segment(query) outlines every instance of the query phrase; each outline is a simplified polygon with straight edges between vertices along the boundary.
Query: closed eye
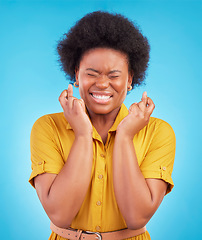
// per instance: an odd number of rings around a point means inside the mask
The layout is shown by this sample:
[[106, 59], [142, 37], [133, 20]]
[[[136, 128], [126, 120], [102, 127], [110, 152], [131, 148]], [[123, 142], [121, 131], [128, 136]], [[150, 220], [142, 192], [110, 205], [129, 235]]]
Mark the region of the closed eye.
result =
[[95, 77], [95, 75], [93, 74], [88, 73], [87, 75], [90, 76]]
[[109, 76], [109, 78], [114, 79], [120, 77], [118, 76]]

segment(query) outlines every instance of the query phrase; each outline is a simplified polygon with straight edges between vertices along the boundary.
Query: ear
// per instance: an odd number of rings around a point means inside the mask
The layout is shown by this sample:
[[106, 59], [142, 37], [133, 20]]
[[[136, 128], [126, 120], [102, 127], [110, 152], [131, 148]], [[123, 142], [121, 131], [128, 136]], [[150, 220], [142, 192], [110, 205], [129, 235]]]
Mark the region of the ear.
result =
[[78, 67], [75, 67], [75, 77], [77, 85], [79, 81], [79, 79], [78, 81], [79, 69]]
[[128, 77], [128, 82], [127, 87], [130, 87], [132, 83], [133, 77], [133, 75], [130, 71]]

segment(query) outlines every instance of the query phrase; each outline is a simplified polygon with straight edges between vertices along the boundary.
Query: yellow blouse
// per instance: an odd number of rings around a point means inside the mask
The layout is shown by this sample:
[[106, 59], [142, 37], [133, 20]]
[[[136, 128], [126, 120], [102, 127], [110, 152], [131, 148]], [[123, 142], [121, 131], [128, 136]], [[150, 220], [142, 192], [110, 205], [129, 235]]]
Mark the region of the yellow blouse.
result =
[[[104, 145], [100, 136], [93, 127], [93, 149], [94, 153], [91, 180], [89, 188], [81, 208], [71, 224], [72, 228], [92, 231], [97, 232], [105, 232], [119, 230], [127, 227], [123, 217], [118, 207], [114, 193], [113, 187], [112, 164], [112, 158], [113, 146], [117, 127], [123, 118], [128, 115], [128, 110], [123, 103], [121, 108], [111, 129], [109, 130], [106, 144]], [[70, 125], [66, 120], [63, 113], [55, 113], [46, 115], [38, 119], [33, 126], [31, 133], [31, 150], [32, 172], [29, 181], [33, 185], [33, 178], [38, 175], [44, 173], [51, 173], [58, 174], [64, 165], [66, 161], [75, 137], [72, 129]], [[174, 161], [175, 151], [175, 135], [173, 130], [170, 125], [163, 120], [151, 117], [148, 125], [143, 128], [139, 133], [135, 135], [133, 140], [139, 165], [142, 173], [145, 178], [153, 178], [162, 179], [169, 183], [167, 193], [170, 192], [174, 185], [171, 176]], [[129, 239], [138, 240], [144, 240], [151, 239], [147, 230], [145, 233]], [[63, 240], [65, 239], [52, 232], [49, 240]], [[77, 176], [82, 178], [82, 171]]]

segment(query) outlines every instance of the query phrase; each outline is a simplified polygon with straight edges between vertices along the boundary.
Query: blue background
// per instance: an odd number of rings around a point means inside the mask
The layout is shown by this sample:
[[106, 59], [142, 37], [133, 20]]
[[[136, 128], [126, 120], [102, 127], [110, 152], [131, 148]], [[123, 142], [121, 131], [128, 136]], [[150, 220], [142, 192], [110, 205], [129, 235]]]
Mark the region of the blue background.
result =
[[[0, 127], [0, 147], [0, 167], [1, 171], [0, 180], [0, 239], [47, 240], [50, 234], [49, 221], [39, 201], [35, 191], [28, 182], [31, 169], [29, 142], [31, 128], [36, 119], [45, 114], [62, 111], [58, 99], [61, 91], [67, 88], [68, 83], [60, 69], [57, 61], [56, 48], [57, 40], [80, 18], [87, 13], [96, 10], [104, 10], [121, 13], [138, 23], [151, 44], [151, 57], [146, 84], [139, 88], [132, 91], [127, 97], [125, 103], [128, 107], [134, 102], [140, 100], [142, 92], [146, 90], [155, 103], [156, 107], [153, 116], [161, 118], [170, 123], [176, 134], [177, 143], [176, 156], [173, 174], [175, 186], [172, 192], [165, 197], [162, 204], [147, 226], [153, 240], [178, 240], [199, 239], [202, 234], [201, 221], [202, 210], [201, 177], [202, 162], [201, 157], [201, 72], [202, 34], [201, 30], [202, 20], [202, 2], [195, 0], [158, 1], [153, 0], [133, 1], [106, 0], [94, 1], [52, 1], [0, 1], [0, 104], [1, 108]], [[73, 92], [78, 98], [78, 89]]]

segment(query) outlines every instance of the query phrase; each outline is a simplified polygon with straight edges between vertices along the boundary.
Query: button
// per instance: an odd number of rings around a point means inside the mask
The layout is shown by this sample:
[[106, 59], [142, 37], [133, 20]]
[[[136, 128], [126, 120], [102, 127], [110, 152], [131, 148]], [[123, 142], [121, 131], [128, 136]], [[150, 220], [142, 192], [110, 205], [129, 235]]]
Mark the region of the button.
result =
[[165, 165], [162, 169], [165, 171], [166, 169]]
[[38, 165], [41, 165], [42, 163], [43, 162], [39, 162]]
[[101, 229], [101, 227], [100, 226], [96, 226], [95, 230], [96, 228], [96, 231], [100, 231]]
[[99, 179], [102, 179], [103, 177], [102, 173], [101, 175], [100, 173], [98, 176]]
[[96, 204], [98, 206], [100, 206], [101, 205], [101, 201], [97, 201]]
[[105, 158], [105, 155], [104, 154], [100, 154], [101, 157], [104, 158]]

